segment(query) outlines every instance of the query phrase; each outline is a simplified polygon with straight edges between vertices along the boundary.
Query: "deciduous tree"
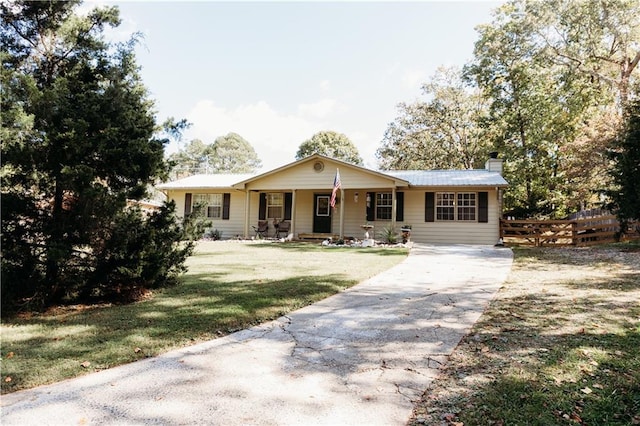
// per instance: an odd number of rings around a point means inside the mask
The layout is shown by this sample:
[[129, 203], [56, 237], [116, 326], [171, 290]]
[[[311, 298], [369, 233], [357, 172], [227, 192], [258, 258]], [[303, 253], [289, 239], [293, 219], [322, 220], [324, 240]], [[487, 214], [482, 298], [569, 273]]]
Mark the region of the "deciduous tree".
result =
[[208, 151], [209, 158], [214, 172], [221, 173], [247, 173], [254, 172], [262, 166], [262, 163], [251, 144], [238, 134], [232, 132], [224, 136], [218, 137], [210, 147]]
[[195, 174], [218, 173], [251, 173], [261, 168], [262, 163], [252, 145], [239, 134], [231, 132], [224, 136], [220, 136], [211, 144], [206, 144], [198, 138], [193, 140], [178, 152], [171, 155], [168, 159], [173, 163], [172, 178], [179, 178]]
[[298, 160], [316, 153], [329, 157], [338, 159], [350, 163], [358, 165], [362, 165], [363, 161], [359, 154], [357, 148], [353, 143], [346, 135], [333, 131], [322, 131], [315, 134], [309, 139], [305, 141], [300, 145], [295, 157]]
[[487, 157], [489, 146], [482, 124], [488, 113], [487, 104], [479, 90], [465, 82], [459, 69], [440, 67], [432, 79], [421, 87], [426, 99], [409, 104], [403, 103], [398, 105], [400, 114], [388, 127], [381, 146], [376, 153], [382, 169], [406, 170], [411, 169], [469, 169], [480, 166]]

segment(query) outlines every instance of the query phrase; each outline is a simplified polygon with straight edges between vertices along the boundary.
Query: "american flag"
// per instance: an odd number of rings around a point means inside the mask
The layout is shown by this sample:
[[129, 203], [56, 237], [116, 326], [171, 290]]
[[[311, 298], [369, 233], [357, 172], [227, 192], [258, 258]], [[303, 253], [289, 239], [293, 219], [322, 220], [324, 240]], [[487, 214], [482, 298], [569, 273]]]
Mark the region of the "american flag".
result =
[[337, 192], [341, 187], [341, 183], [339, 171], [340, 170], [336, 169], [336, 174], [334, 180], [333, 188], [330, 203], [331, 207], [335, 209]]

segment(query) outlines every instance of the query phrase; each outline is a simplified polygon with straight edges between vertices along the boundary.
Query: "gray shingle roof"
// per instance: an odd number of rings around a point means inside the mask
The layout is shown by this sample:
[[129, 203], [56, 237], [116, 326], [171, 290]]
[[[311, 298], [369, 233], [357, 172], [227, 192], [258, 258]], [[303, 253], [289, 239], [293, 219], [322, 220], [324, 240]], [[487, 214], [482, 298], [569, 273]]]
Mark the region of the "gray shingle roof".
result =
[[508, 186], [507, 181], [498, 173], [480, 169], [474, 170], [435, 170], [421, 171], [421, 170], [385, 171], [381, 172], [391, 176], [402, 179], [407, 180], [411, 186]]

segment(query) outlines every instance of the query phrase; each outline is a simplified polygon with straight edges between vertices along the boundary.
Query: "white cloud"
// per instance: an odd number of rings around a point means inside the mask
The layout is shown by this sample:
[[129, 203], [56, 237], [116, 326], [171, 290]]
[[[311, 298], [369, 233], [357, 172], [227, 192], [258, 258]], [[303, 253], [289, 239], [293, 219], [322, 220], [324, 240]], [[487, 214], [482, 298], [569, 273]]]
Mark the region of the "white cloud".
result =
[[[350, 117], [339, 115], [331, 121], [319, 119], [324, 108], [345, 109], [335, 101], [327, 102], [320, 101], [312, 104], [301, 104], [295, 114], [287, 114], [276, 110], [265, 101], [231, 107], [220, 106], [211, 100], [200, 100], [186, 115], [186, 119], [193, 125], [186, 131], [180, 146], [176, 143], [171, 143], [167, 148], [167, 153], [173, 153], [193, 139], [200, 139], [206, 143], [211, 143], [218, 137], [233, 132], [238, 133], [252, 145], [262, 162], [266, 171], [294, 161], [296, 153], [301, 143], [308, 139], [317, 132], [323, 130], [335, 130], [346, 134], [355, 144], [368, 167], [376, 167], [374, 154], [379, 141], [379, 136], [370, 134], [371, 123], [367, 120], [363, 123], [358, 124]], [[383, 131], [376, 128], [376, 133]], [[311, 110], [318, 114], [313, 115]], [[338, 121], [344, 122], [342, 126]]]
[[317, 118], [321, 119], [326, 117], [335, 111], [337, 104], [336, 100], [332, 99], [323, 99], [313, 103], [300, 104], [298, 107], [298, 111], [301, 116], [308, 116], [313, 118]]
[[[187, 120], [192, 123], [192, 127], [186, 132], [184, 142], [196, 138], [200, 139], [207, 143], [211, 143], [218, 137], [231, 132], [238, 133], [254, 147], [266, 170], [294, 161], [299, 145], [318, 131], [323, 130], [323, 123], [305, 118], [302, 114], [292, 115], [283, 114], [273, 109], [267, 102], [261, 101], [251, 104], [229, 108], [218, 106], [211, 100], [202, 100], [197, 103], [187, 115]], [[170, 152], [178, 149], [175, 145], [167, 150]]]
[[320, 88], [322, 92], [327, 92], [329, 91], [331, 87], [330, 82], [329, 80], [324, 80], [320, 82]]

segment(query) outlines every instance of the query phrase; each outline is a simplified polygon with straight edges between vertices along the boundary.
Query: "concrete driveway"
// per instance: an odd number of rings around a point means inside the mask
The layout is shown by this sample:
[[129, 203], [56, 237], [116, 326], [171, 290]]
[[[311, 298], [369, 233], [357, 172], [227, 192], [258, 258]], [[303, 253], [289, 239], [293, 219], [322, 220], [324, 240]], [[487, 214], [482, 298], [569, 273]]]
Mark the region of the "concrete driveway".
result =
[[438, 246], [416, 245], [403, 263], [346, 291], [274, 321], [215, 340], [68, 381], [2, 396], [2, 425], [48, 424], [85, 425], [115, 424], [212, 425], [404, 425], [410, 417], [413, 405], [436, 376], [449, 355], [481, 314], [505, 279], [511, 267], [513, 253], [509, 249], [486, 246]]

